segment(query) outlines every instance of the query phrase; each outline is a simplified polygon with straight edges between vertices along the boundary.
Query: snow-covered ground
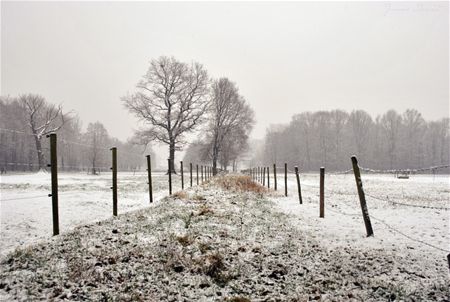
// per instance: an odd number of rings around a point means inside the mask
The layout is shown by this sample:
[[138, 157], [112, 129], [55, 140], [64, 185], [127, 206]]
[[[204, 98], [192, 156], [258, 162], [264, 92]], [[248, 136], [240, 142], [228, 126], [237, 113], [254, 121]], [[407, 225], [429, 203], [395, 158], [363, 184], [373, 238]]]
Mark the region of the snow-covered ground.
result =
[[[288, 175], [288, 198], [272, 198], [283, 212], [291, 214], [291, 220], [299, 229], [308, 230], [311, 236], [326, 242], [330, 246], [340, 247], [356, 245], [368, 248], [377, 248], [381, 247], [394, 251], [415, 250], [427, 257], [434, 257], [442, 260], [445, 266], [446, 255], [450, 252], [450, 177], [446, 175], [433, 176], [429, 175], [413, 175], [408, 179], [398, 179], [391, 175], [381, 175], [367, 174], [362, 176], [363, 186], [366, 196], [368, 208], [375, 236], [367, 238], [353, 174], [343, 175], [325, 175], [325, 218], [319, 218], [319, 174], [301, 174], [301, 180], [303, 204], [299, 204], [297, 185], [293, 174]], [[284, 178], [278, 176], [278, 191], [284, 195]], [[273, 188], [273, 177], [270, 184]]]
[[[1, 237], [0, 242], [1, 256], [17, 247], [52, 235], [52, 215], [51, 198], [47, 196], [51, 191], [50, 174], [43, 172], [31, 174], [20, 174], [2, 175], [0, 179], [0, 185]], [[59, 215], [61, 232], [67, 232], [76, 226], [106, 219], [112, 216], [111, 173], [103, 173], [99, 175], [90, 175], [83, 173], [59, 173]], [[119, 213], [150, 206], [146, 172], [118, 172], [118, 209]], [[157, 201], [168, 194], [168, 176], [163, 173], [153, 173], [152, 179], [154, 196], [154, 200]], [[173, 192], [181, 189], [180, 176], [173, 176]]]
[[[322, 220], [313, 219], [316, 207], [312, 202], [316, 193], [305, 193], [308, 202], [300, 207], [293, 197], [284, 198], [273, 193], [266, 194], [262, 188], [239, 176], [228, 176], [161, 200], [154, 207], [123, 214], [100, 222], [75, 228], [71, 231], [34, 245], [16, 250], [0, 261], [0, 300], [13, 301], [243, 301], [447, 301], [449, 279], [448, 268], [444, 259], [425, 257], [419, 249], [387, 250], [384, 243], [373, 247], [365, 244], [373, 239], [366, 239], [359, 223], [326, 212], [326, 218]], [[335, 243], [346, 238], [338, 232], [355, 233], [353, 242], [347, 237], [348, 247], [331, 244], [333, 232], [338, 239]], [[326, 234], [323, 222], [335, 220], [336, 229], [331, 229]], [[305, 184], [314, 185], [316, 176], [305, 176]], [[335, 199], [349, 207], [345, 210], [351, 210], [352, 200]], [[375, 224], [376, 241], [382, 233]], [[346, 176], [328, 181], [345, 182]], [[287, 215], [284, 210], [293, 212]], [[340, 226], [349, 224], [346, 229]]]
[[[301, 229], [310, 231], [311, 236], [320, 238], [333, 246], [361, 245], [370, 248], [382, 246], [393, 250], [414, 249], [444, 259], [450, 248], [450, 176], [413, 175], [408, 179], [398, 179], [390, 175], [381, 175], [367, 174], [363, 175], [363, 183], [375, 235], [371, 238], [365, 238], [365, 230], [353, 175], [337, 175], [327, 174], [325, 178], [325, 218], [319, 218], [319, 174], [301, 174], [301, 182], [304, 205], [299, 205], [297, 186], [294, 174], [288, 174], [288, 197], [272, 197], [281, 211], [293, 214], [291, 220]], [[50, 174], [43, 173], [15, 174], [1, 176], [1, 236], [0, 243], [2, 255], [17, 247], [44, 238], [52, 235], [51, 200], [47, 195], [50, 191]], [[97, 176], [80, 173], [59, 173], [59, 211], [61, 232], [66, 232], [77, 226], [109, 218], [112, 214], [111, 173], [105, 173]], [[119, 213], [151, 206], [149, 200], [146, 173], [118, 172]], [[153, 173], [154, 198], [156, 202], [168, 194], [168, 177], [162, 173]], [[278, 193], [284, 194], [284, 175], [278, 174]], [[173, 192], [181, 189], [180, 176], [173, 176]], [[188, 175], [185, 174], [185, 184], [189, 184]], [[273, 174], [269, 186], [274, 187]]]

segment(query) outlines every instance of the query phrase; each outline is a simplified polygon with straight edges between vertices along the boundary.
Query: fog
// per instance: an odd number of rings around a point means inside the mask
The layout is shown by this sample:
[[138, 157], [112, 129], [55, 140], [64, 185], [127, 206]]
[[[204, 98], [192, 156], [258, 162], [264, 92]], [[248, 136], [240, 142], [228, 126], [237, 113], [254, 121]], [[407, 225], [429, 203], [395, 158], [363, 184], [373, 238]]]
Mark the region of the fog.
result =
[[252, 133], [253, 138], [262, 138], [268, 125], [289, 122], [293, 114], [308, 111], [339, 109], [347, 110], [362, 109], [375, 116], [391, 109], [401, 112], [410, 107], [420, 111], [426, 119], [436, 119], [449, 115], [449, 69], [448, 48], [449, 30], [448, 3], [382, 3], [203, 3], [47, 2], [1, 2], [1, 8], [1, 94], [15, 96], [22, 93], [37, 93], [43, 95], [49, 102], [60, 103], [78, 113], [85, 127], [89, 122], [101, 121], [112, 136], [124, 139], [131, 136], [139, 124], [124, 108], [120, 98], [133, 90], [147, 69], [149, 61], [162, 55], [172, 55], [185, 62], [197, 61], [203, 64], [214, 78], [225, 76], [237, 83], [241, 93], [255, 110], [256, 124]]

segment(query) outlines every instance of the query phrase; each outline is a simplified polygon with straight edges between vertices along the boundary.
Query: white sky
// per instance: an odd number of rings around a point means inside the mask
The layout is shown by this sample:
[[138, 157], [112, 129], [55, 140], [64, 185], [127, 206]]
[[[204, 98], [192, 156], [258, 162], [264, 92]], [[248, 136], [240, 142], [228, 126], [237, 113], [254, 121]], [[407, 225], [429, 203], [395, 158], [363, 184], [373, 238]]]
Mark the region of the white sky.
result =
[[149, 60], [162, 55], [172, 55], [183, 61], [197, 61], [205, 65], [213, 77], [227, 76], [238, 84], [241, 92], [255, 109], [257, 122], [252, 136], [262, 138], [268, 124], [288, 122], [294, 113], [341, 108], [346, 110], [363, 109], [372, 114], [378, 114], [392, 108], [402, 112], [407, 108], [417, 108], [427, 120], [449, 116], [449, 6], [447, 2], [433, 3], [378, 2], [366, 3], [235, 3], [201, 3], [59, 2], [7, 2], [1, 1], [1, 94], [39, 93], [52, 102], [64, 104], [65, 108], [77, 111], [85, 124], [98, 120], [103, 122], [111, 135], [124, 139], [131, 135], [137, 123], [121, 104], [120, 97], [133, 91], [135, 85], [147, 69]]

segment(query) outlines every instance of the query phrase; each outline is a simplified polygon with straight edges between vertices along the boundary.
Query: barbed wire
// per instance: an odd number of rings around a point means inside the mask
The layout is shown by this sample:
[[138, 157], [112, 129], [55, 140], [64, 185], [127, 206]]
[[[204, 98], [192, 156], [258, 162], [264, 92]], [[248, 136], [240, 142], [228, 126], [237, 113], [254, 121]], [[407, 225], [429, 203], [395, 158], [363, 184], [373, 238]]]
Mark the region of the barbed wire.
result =
[[382, 170], [360, 167], [360, 170], [367, 172], [373, 173], [388, 174], [393, 174], [408, 173], [408, 174], [426, 171], [438, 170], [439, 169], [449, 168], [450, 164], [444, 164], [446, 165], [433, 166], [422, 168], [417, 168], [413, 169], [409, 168], [403, 169], [394, 169]]
[[444, 252], [448, 252], [448, 250], [446, 250], [431, 244], [419, 239], [414, 238], [406, 234], [399, 230], [388, 224], [384, 221], [372, 215], [371, 214], [371, 218], [380, 222], [386, 226], [393, 231], [411, 240], [416, 242], [421, 243], [428, 246]]
[[[387, 174], [414, 173], [426, 171], [430, 171], [448, 168], [450, 168], [450, 164], [441, 165], [419, 168], [415, 168], [393, 169], [375, 169], [363, 167], [361, 166], [359, 167], [361, 171], [372, 173]], [[326, 174], [335, 175], [348, 174], [354, 171], [351, 169], [347, 169], [349, 170], [333, 171], [329, 172], [325, 171]], [[285, 171], [283, 166], [281, 167], [277, 167], [276, 170], [277, 173], [282, 173]], [[294, 173], [296, 172], [288, 168], [287, 172], [296, 174]], [[264, 169], [264, 166], [260, 167], [260, 168]], [[272, 168], [270, 165], [269, 167], [271, 170]], [[299, 170], [299, 175], [301, 172]], [[252, 168], [248, 169], [251, 170]]]
[[48, 197], [48, 195], [38, 195], [40, 196], [34, 195], [36, 196], [19, 197], [3, 199], [3, 198], [0, 199], [2, 202], [5, 201], [10, 201], [23, 200], [30, 199], [41, 198]]
[[348, 174], [354, 171], [352, 170], [354, 169], [348, 169], [350, 170], [335, 171], [329, 172], [325, 171], [325, 174], [332, 175], [339, 175]]
[[3, 132], [7, 132], [14, 133], [23, 134], [31, 136], [35, 136], [31, 133], [29, 133], [22, 131], [17, 130], [2, 128], [0, 128], [0, 131]]
[[[391, 230], [411, 240], [428, 246], [433, 248], [444, 252], [448, 252], [448, 250], [446, 250], [434, 245], [419, 239], [417, 239], [408, 235], [394, 227], [390, 225], [383, 220], [378, 218], [371, 214], [370, 218], [375, 220], [383, 224]], [[337, 210], [338, 211], [328, 208], [326, 209], [329, 210], [329, 211], [347, 216], [358, 217], [362, 215], [360, 214], [347, 213]]]
[[371, 194], [369, 194], [365, 192], [365, 195], [377, 200], [387, 202], [395, 205], [399, 205], [413, 207], [424, 208], [442, 210], [450, 210], [450, 207], [438, 207], [422, 205], [418, 205], [405, 203], [398, 202], [391, 200], [388, 196], [385, 200], [385, 198], [375, 196]]
[[26, 166], [39, 166], [39, 164], [29, 163], [22, 163], [16, 162], [18, 163], [14, 162], [6, 162], [8, 163], [4, 163], [0, 164], [0, 165], [4, 164], [2, 165], [11, 165]]

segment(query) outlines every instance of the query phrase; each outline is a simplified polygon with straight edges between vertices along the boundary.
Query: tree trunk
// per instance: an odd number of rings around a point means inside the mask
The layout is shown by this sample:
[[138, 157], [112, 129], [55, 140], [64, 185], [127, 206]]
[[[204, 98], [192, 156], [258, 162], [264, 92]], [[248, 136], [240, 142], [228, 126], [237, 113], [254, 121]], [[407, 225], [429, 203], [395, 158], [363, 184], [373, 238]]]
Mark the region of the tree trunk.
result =
[[[170, 166], [170, 170], [172, 174], [176, 174], [174, 163], [175, 159], [175, 142], [171, 142], [169, 146], [169, 152]], [[168, 171], [169, 173], [169, 170]]]
[[39, 170], [45, 170], [44, 155], [42, 151], [42, 147], [41, 142], [37, 135], [34, 135], [35, 143], [37, 152], [38, 160]]

